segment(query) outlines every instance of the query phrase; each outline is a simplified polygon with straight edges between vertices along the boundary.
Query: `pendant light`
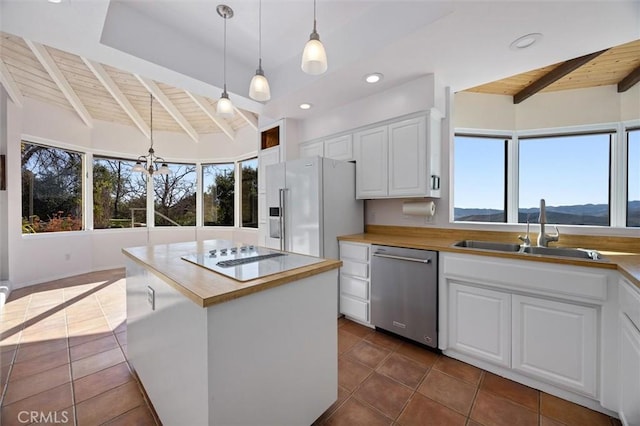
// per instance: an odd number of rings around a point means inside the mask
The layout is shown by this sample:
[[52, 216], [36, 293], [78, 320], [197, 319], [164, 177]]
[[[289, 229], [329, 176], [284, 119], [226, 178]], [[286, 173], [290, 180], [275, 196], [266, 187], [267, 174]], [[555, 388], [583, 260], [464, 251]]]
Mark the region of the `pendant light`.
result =
[[221, 4], [217, 6], [217, 12], [224, 20], [224, 50], [223, 87], [223, 91], [216, 107], [217, 116], [224, 118], [232, 118], [234, 114], [234, 109], [226, 89], [226, 43], [226, 26], [227, 19], [233, 18], [233, 11], [229, 6]]
[[[146, 156], [140, 156], [137, 160], [131, 171], [144, 173], [152, 176], [154, 173], [162, 175], [169, 174], [171, 171], [163, 158], [156, 156], [153, 147], [153, 95], [150, 93], [150, 147]], [[158, 164], [162, 164], [159, 168]]]
[[306, 74], [317, 75], [324, 73], [327, 69], [327, 58], [325, 50], [319, 38], [319, 35], [316, 30], [316, 0], [314, 0], [314, 21], [313, 30], [307, 43], [306, 43], [303, 51], [301, 67]]
[[261, 46], [261, 0], [259, 2], [259, 65], [257, 70], [250, 83], [249, 96], [256, 101], [268, 101], [270, 98], [270, 89], [268, 81], [264, 74], [262, 67]]

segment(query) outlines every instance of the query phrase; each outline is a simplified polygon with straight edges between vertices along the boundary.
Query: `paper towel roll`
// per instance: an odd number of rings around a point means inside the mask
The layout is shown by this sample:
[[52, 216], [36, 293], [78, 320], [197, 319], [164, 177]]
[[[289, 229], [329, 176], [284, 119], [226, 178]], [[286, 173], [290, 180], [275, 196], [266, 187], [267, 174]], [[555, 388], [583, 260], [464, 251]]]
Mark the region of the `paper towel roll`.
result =
[[432, 201], [425, 201], [421, 202], [403, 202], [402, 209], [402, 213], [405, 215], [419, 216], [430, 217], [435, 215], [435, 203]]

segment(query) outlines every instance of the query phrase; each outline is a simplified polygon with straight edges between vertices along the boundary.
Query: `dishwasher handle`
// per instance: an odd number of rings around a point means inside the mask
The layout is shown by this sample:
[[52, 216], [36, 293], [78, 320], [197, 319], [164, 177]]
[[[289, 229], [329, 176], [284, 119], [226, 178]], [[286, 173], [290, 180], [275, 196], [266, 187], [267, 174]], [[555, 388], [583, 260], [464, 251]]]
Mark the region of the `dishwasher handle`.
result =
[[398, 260], [402, 260], [416, 262], [425, 264], [429, 264], [431, 262], [431, 258], [423, 259], [414, 258], [410, 257], [400, 256], [385, 254], [380, 253], [376, 252], [377, 253], [373, 253], [373, 256], [392, 259]]

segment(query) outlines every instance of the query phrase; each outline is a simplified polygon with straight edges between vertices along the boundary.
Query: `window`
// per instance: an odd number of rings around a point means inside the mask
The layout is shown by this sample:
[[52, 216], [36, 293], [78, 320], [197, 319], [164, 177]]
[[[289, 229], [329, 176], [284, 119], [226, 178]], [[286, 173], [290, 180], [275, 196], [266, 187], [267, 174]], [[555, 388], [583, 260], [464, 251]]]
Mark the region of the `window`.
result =
[[627, 199], [627, 212], [626, 225], [629, 227], [640, 227], [640, 129], [627, 131], [627, 164], [628, 176]]
[[142, 174], [131, 171], [136, 161], [113, 158], [95, 156], [93, 163], [93, 229], [120, 228], [146, 226], [146, 177]]
[[195, 226], [196, 222], [196, 176], [195, 165], [191, 164], [167, 163], [171, 173], [165, 175], [153, 174], [153, 183], [155, 199], [154, 205], [155, 221], [155, 226]]
[[203, 220], [205, 226], [234, 226], [235, 167], [234, 163], [226, 163], [224, 164], [210, 164], [202, 166], [203, 182]]
[[83, 211], [82, 184], [83, 154], [59, 148], [35, 144], [23, 141], [21, 145], [22, 187], [22, 233], [29, 233], [71, 231], [82, 230], [83, 226], [82, 209]]
[[455, 186], [454, 197], [454, 221], [506, 222], [505, 179], [507, 142], [504, 138], [456, 135], [454, 142], [454, 173], [454, 182]]
[[611, 133], [574, 135], [527, 138], [519, 140], [519, 199], [518, 222], [526, 222], [528, 217], [531, 223], [538, 223], [540, 198], [546, 201], [547, 223], [574, 225], [595, 225], [608, 226], [610, 222], [609, 199], [609, 172]]
[[240, 162], [240, 168], [242, 187], [241, 186], [242, 227], [258, 228], [258, 162], [257, 158], [250, 159]]

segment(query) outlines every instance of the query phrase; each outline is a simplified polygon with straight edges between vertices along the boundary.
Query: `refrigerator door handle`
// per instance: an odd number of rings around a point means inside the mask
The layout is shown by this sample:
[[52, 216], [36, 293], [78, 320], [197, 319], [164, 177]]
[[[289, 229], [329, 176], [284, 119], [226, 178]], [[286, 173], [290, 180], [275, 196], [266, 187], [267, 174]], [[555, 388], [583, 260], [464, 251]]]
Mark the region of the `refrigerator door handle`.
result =
[[279, 202], [280, 214], [279, 218], [280, 222], [280, 250], [284, 251], [286, 248], [286, 242], [285, 244], [286, 234], [285, 221], [286, 201], [285, 194], [286, 188], [279, 188]]

